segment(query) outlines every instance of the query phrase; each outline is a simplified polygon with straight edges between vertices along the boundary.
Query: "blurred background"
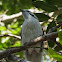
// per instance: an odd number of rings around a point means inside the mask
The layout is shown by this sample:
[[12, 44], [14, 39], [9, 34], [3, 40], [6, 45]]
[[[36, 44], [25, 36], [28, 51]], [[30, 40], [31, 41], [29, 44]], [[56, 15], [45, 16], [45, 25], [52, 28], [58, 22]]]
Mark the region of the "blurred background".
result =
[[[20, 8], [23, 9], [27, 9], [34, 13], [38, 18], [39, 19], [39, 23], [40, 23], [44, 31], [44, 34], [47, 34], [49, 30], [50, 29], [55, 26], [56, 26], [61, 23], [62, 23], [62, 0], [58, 1], [60, 0], [0, 0], [0, 51], [2, 51], [11, 48], [9, 47], [14, 47], [21, 46], [21, 31], [22, 25], [24, 21], [23, 16], [22, 18], [22, 13], [20, 12]], [[59, 54], [59, 52], [62, 52], [61, 48], [59, 46], [58, 47], [54, 41], [59, 42], [62, 46], [62, 26], [60, 27], [58, 27], [58, 29], [53, 30], [53, 32], [60, 31], [59, 34], [58, 38], [53, 39], [48, 41], [45, 41], [45, 46], [43, 47], [48, 48], [49, 48], [48, 50], [44, 50], [44, 62], [55, 62], [57, 61], [62, 62], [62, 55]], [[25, 59], [24, 54], [24, 52], [21, 52], [13, 54], [20, 58]], [[6, 61], [8, 60], [5, 58], [3, 59], [7, 62], [11, 62], [11, 60]]]

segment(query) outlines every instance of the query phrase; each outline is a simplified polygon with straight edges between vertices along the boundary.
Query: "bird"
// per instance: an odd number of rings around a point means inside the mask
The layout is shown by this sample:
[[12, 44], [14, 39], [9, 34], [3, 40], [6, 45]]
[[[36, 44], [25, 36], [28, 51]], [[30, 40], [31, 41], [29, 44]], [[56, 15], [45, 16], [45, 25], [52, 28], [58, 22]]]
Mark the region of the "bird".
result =
[[[25, 45], [31, 42], [35, 42], [32, 40], [40, 36], [43, 36], [43, 32], [44, 33], [42, 28], [36, 15], [34, 14], [30, 11], [26, 9], [20, 9], [22, 13], [23, 19], [24, 17], [24, 22], [22, 26], [21, 33], [21, 41], [22, 45]], [[43, 57], [42, 59], [43, 53], [43, 49], [39, 47], [43, 47], [43, 42], [39, 42], [41, 43], [37, 43], [37, 44], [32, 46], [32, 48], [28, 48], [28, 49], [24, 51], [26, 52], [24, 52], [27, 60], [33, 62], [43, 62]], [[39, 48], [36, 48], [37, 47]]]

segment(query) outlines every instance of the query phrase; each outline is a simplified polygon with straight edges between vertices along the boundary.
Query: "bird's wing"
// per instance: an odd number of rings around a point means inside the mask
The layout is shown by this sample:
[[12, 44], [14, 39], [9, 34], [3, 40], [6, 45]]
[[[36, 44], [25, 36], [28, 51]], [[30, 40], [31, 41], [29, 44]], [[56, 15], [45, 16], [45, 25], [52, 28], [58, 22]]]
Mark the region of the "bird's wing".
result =
[[22, 28], [21, 30], [21, 42], [22, 40]]
[[[41, 47], [43, 47], [44, 43], [45, 42], [41, 42]], [[42, 29], [43, 32], [42, 37], [44, 34], [43, 27]], [[44, 49], [42, 48], [39, 50], [42, 51]]]

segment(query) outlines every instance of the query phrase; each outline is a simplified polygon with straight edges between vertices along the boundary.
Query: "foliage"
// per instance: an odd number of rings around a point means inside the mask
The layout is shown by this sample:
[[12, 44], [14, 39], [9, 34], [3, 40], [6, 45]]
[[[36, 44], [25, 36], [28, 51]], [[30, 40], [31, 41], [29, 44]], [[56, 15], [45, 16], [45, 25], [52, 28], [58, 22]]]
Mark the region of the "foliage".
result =
[[[45, 31], [47, 34], [49, 30], [50, 29], [55, 26], [56, 26], [61, 23], [62, 23], [62, 11], [60, 9], [62, 6], [62, 0], [58, 1], [60, 0], [41, 0], [43, 1], [37, 0], [0, 0], [0, 14], [2, 15], [5, 11], [6, 10], [8, 9], [8, 11], [6, 15], [10, 15], [20, 12], [20, 8], [25, 9], [33, 9], [31, 8], [35, 9], [36, 8], [40, 11], [45, 11], [42, 13], [35, 13], [35, 14], [38, 18], [40, 22], [44, 22], [43, 27], [45, 26], [46, 28], [47, 25], [47, 29]], [[5, 34], [11, 34], [9, 33], [14, 34], [20, 36], [21, 32], [21, 27], [23, 23], [23, 19], [24, 18], [20, 17], [17, 19], [18, 18], [9, 21], [8, 19], [8, 22], [0, 22], [0, 35]], [[15, 38], [9, 37], [3, 37], [1, 38], [0, 39], [0, 50], [5, 50], [11, 47], [21, 46], [21, 40]], [[56, 38], [55, 40], [53, 39], [54, 40], [49, 40], [48, 43], [49, 48], [48, 51], [50, 54], [49, 55], [55, 59], [62, 62], [62, 56], [58, 53], [57, 52], [61, 51], [61, 50], [58, 45], [56, 45], [54, 41], [56, 41]], [[59, 42], [62, 46], [62, 31], [59, 30], [62, 30], [61, 29], [62, 27], [58, 28], [58, 30], [54, 30], [53, 32], [59, 31], [61, 32], [59, 32], [58, 36], [59, 38]], [[23, 57], [24, 55], [24, 53], [22, 52], [15, 55], [19, 55], [21, 58], [25, 58]], [[50, 12], [51, 13], [54, 12], [54, 15], [53, 16], [49, 16]], [[51, 22], [48, 20], [53, 20]], [[55, 50], [52, 49], [53, 47], [54, 49]], [[46, 26], [45, 25], [46, 23]]]
[[59, 38], [59, 41], [62, 46], [62, 32], [61, 30], [58, 34]]
[[62, 62], [62, 55], [61, 55], [56, 52], [52, 50], [54, 49], [49, 48], [48, 52], [50, 53], [50, 57], [51, 56], [61, 62]]

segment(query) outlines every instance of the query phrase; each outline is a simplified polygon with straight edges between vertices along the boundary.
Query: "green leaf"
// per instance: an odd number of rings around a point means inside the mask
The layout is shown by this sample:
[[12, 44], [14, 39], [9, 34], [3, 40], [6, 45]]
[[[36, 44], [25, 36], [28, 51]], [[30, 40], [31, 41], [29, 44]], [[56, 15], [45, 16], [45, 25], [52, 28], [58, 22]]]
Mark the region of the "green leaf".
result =
[[14, 47], [19, 46], [21, 46], [21, 42], [19, 41], [17, 41], [14, 45]]
[[49, 52], [51, 57], [52, 57], [58, 61], [61, 61], [62, 62], [62, 55], [61, 55], [56, 52], [51, 48], [49, 48], [48, 51]]
[[[56, 25], [55, 21], [51, 21], [53, 22], [50, 22], [47, 28], [46, 33], [48, 33], [49, 29], [50, 29], [55, 26], [56, 26]], [[53, 47], [55, 44], [54, 40], [55, 42], [56, 40], [57, 39], [53, 39], [49, 41], [48, 42], [49, 47]], [[52, 31], [54, 32], [58, 31], [56, 30]]]
[[17, 28], [18, 26], [18, 22], [14, 23], [12, 24], [14, 25], [10, 25], [9, 23], [8, 27], [11, 28]]
[[17, 27], [19, 28], [9, 30], [14, 34], [19, 34], [20, 30], [21, 32], [21, 27]]
[[1, 43], [0, 41], [0, 50], [6, 50], [4, 49], [9, 47], [5, 44], [7, 43]]
[[57, 46], [53, 49], [58, 52], [61, 50], [59, 46]]
[[48, 40], [48, 44], [50, 48], [51, 47], [52, 48], [55, 44], [55, 42], [53, 41]]
[[58, 23], [62, 23], [62, 14], [59, 14], [56, 20], [57, 20]]
[[[8, 14], [12, 14], [20, 12], [20, 8], [24, 9], [28, 9], [32, 7], [32, 0], [4, 0], [6, 1], [2, 0], [3, 10], [9, 9], [7, 10], [10, 10], [6, 13]], [[9, 2], [9, 3], [8, 4], [8, 2]], [[28, 2], [29, 2], [29, 3], [28, 4]]]
[[59, 41], [62, 46], [62, 31], [59, 31], [58, 35], [59, 37]]
[[18, 32], [15, 30], [10, 30], [13, 34], [17, 34]]
[[21, 56], [19, 57], [25, 59], [24, 54], [24, 52], [22, 51], [15, 54]]
[[[55, 21], [53, 21], [49, 23], [46, 31], [48, 34], [49, 29], [50, 29], [55, 26], [56, 26], [56, 25]], [[56, 30], [52, 31], [54, 32], [58, 31]]]
[[41, 1], [35, 1], [37, 2], [33, 2], [33, 4], [36, 8], [40, 8], [48, 12], [53, 12], [58, 10], [58, 8], [56, 6], [50, 5], [45, 2]]
[[45, 0], [49, 5], [53, 5], [58, 7], [62, 7], [62, 0], [58, 1], [60, 0]]
[[0, 30], [6, 30], [6, 27], [4, 26], [0, 26]]
[[50, 17], [44, 14], [40, 13], [35, 13], [35, 14], [38, 18], [40, 22], [44, 21], [48, 21], [48, 20]]

